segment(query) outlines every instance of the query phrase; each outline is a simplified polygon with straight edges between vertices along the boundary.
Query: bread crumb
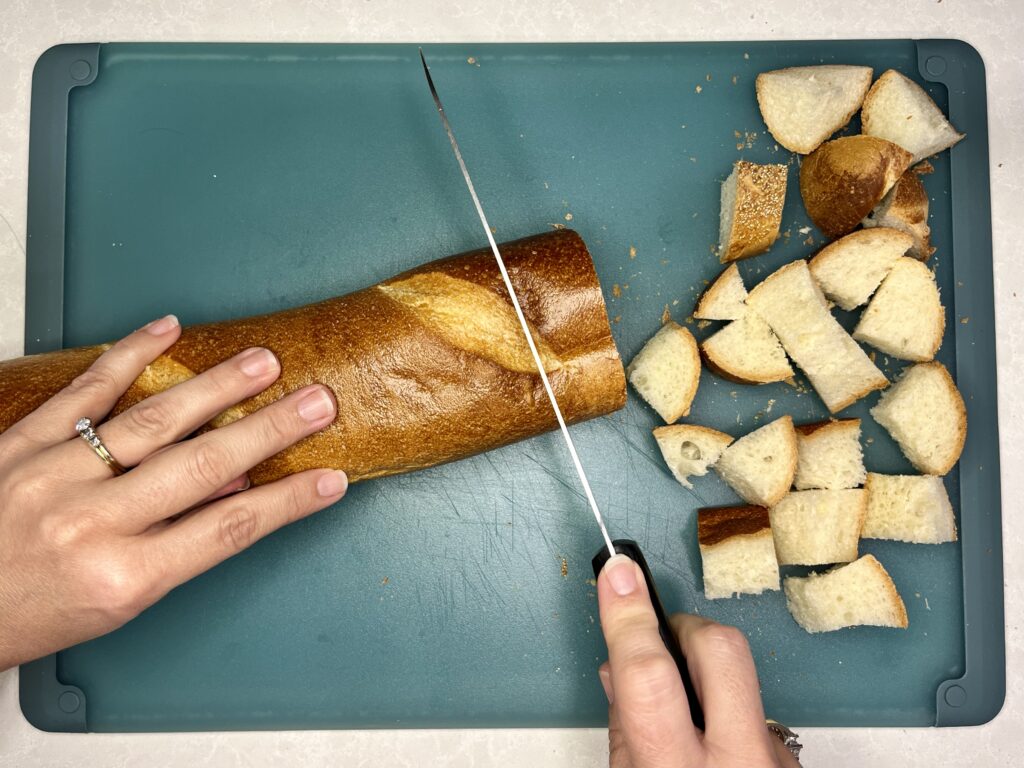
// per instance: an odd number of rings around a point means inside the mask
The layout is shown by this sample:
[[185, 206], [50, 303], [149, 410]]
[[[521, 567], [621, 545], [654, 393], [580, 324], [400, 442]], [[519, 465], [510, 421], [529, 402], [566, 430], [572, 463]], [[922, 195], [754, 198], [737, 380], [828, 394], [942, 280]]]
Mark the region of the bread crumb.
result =
[[381, 585], [384, 586], [388, 585], [389, 581], [389, 577], [385, 576], [381, 581]]
[[695, 321], [694, 316], [690, 315], [685, 318], [685, 323], [689, 325], [693, 325]]
[[739, 141], [736, 145], [737, 152], [738, 151], [742, 151], [744, 147], [744, 143]]
[[697, 85], [695, 88], [695, 92], [698, 94], [700, 94], [701, 93], [703, 89], [701, 85]]
[[706, 81], [709, 82], [711, 81], [712, 77], [710, 73], [709, 73], [707, 74], [706, 75]]
[[617, 298], [621, 297], [621, 288], [617, 282], [612, 288], [612, 293], [613, 297]]
[[660, 263], [662, 266], [666, 266], [670, 263], [670, 259], [662, 259], [661, 258]]
[[745, 52], [743, 55], [743, 57], [745, 60], [749, 60], [749, 53]]
[[689, 159], [691, 162], [695, 163], [697, 162], [697, 158], [694, 156], [690, 156]]
[[765, 411], [766, 414], [770, 414], [774, 405], [777, 401], [774, 399], [769, 399]]
[[737, 391], [733, 390], [728, 394], [734, 399], [735, 399], [739, 396], [738, 395]]
[[662, 326], [670, 322], [672, 320], [668, 304], [665, 304], [663, 312], [661, 318]]
[[613, 318], [612, 322], [616, 324], [618, 324], [621, 320], [622, 315], [617, 315]]
[[960, 323], [966, 325], [969, 321], [969, 317], [965, 316], [960, 319]]
[[806, 245], [809, 246], [813, 246], [815, 242], [813, 236], [814, 235], [810, 235], [802, 242]]
[[[597, 582], [595, 578], [589, 578], [584, 581], [590, 586], [595, 587], [597, 586]], [[591, 622], [593, 622], [593, 618], [591, 615]]]
[[466, 59], [468, 64], [477, 66], [479, 67], [480, 66], [476, 58], [472, 56], [471, 56]]
[[807, 226], [805, 226], [798, 229], [799, 234], [804, 235], [808, 235], [811, 231], [811, 227]]
[[731, 81], [732, 85], [737, 85], [738, 77], [736, 74], [731, 77]]
[[548, 225], [557, 230], [561, 230], [566, 228], [564, 223], [550, 223], [550, 221]]
[[[568, 576], [568, 567], [567, 560], [565, 557], [561, 557], [561, 574], [564, 579]], [[554, 615], [557, 617], [557, 614]]]
[[550, 187], [548, 182], [544, 180], [543, 185], [545, 189], [549, 189]]
[[867, 437], [865, 442], [869, 445], [873, 444], [874, 440], [874, 438], [872, 437]]
[[871, 350], [868, 356], [872, 363], [875, 363], [877, 358], [877, 354], [875, 350]]
[[672, 306], [675, 306], [679, 304], [679, 299], [675, 299], [672, 303]]
[[637, 251], [635, 247], [636, 246], [631, 245], [629, 248], [629, 258], [631, 259], [635, 259], [637, 255]]
[[734, 130], [734, 137], [738, 139], [742, 137], [742, 133], [738, 130]]
[[929, 602], [927, 597], [924, 598], [924, 603], [926, 610], [930, 611], [930, 607]]
[[564, 217], [566, 221], [572, 221], [573, 219], [573, 214], [571, 213], [566, 213]]

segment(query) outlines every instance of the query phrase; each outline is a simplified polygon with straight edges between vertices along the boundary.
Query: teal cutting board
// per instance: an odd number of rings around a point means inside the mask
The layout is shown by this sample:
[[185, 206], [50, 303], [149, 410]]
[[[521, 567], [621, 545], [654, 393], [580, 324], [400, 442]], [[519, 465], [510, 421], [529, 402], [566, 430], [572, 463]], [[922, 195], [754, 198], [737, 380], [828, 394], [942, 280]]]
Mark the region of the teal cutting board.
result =
[[[635, 538], [644, 549], [667, 605], [740, 626], [750, 639], [770, 716], [799, 725], [916, 725], [982, 722], [1002, 702], [1003, 646], [984, 73], [974, 49], [953, 41], [824, 42], [626, 45], [442, 45], [425, 51], [499, 242], [567, 225], [579, 231], [592, 250], [620, 352], [627, 361], [659, 326], [664, 310], [685, 323], [704, 284], [717, 274], [718, 187], [737, 159], [790, 164], [782, 238], [768, 254], [740, 264], [749, 285], [788, 260], [809, 255], [824, 242], [799, 204], [796, 159], [767, 135], [753, 95], [758, 71], [827, 61], [896, 68], [923, 83], [969, 138], [935, 159], [928, 178], [937, 276], [949, 315], [940, 359], [957, 375], [972, 414], [967, 453], [946, 482], [960, 521], [962, 544], [930, 546], [864, 542], [890, 571], [908, 607], [908, 630], [861, 628], [813, 637], [793, 623], [780, 593], [711, 602], [703, 600], [695, 509], [737, 500], [713, 474], [686, 491], [666, 473], [650, 431], [659, 422], [632, 392], [624, 410], [572, 429], [613, 536]], [[606, 722], [606, 704], [595, 672], [604, 655], [590, 561], [602, 541], [577, 486], [561, 440], [556, 433], [430, 470], [358, 484], [339, 505], [278, 533], [177, 590], [119, 631], [25, 667], [22, 677], [22, 706], [33, 723], [56, 730], [133, 731], [326, 727], [593, 726]], [[27, 343], [30, 351], [110, 340], [162, 313], [175, 312], [188, 324], [274, 311], [348, 292], [432, 259], [484, 245], [484, 238], [429, 95], [414, 45], [103, 45], [55, 47], [37, 65], [33, 95]], [[828, 415], [807, 386], [740, 387], [705, 373], [689, 420], [740, 435], [785, 413], [804, 423]], [[877, 394], [845, 412], [864, 419], [866, 462], [871, 471], [910, 471], [896, 446], [866, 415]], [[878, 356], [891, 377], [901, 366]], [[715, 330], [690, 325], [700, 338]]]

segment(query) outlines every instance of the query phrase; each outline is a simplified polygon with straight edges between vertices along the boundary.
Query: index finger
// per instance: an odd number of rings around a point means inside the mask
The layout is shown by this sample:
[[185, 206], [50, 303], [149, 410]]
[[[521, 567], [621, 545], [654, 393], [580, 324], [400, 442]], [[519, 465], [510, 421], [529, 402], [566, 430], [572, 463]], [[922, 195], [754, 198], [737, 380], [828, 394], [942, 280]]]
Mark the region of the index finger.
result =
[[678, 670], [659, 633], [658, 623], [640, 567], [625, 555], [617, 555], [608, 561], [598, 577], [598, 596], [602, 629], [608, 646], [611, 678], [617, 712], [634, 768], [653, 768], [664, 766], [697, 765], [703, 750], [698, 733], [693, 726], [684, 688]]

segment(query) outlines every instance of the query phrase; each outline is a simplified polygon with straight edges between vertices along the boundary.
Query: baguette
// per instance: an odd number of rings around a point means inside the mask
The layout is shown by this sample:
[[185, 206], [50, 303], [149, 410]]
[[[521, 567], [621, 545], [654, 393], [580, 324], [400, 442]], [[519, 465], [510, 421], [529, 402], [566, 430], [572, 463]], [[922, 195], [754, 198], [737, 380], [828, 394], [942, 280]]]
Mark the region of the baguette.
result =
[[870, 411], [873, 418], [888, 431], [914, 466], [922, 473], [941, 476], [950, 471], [959, 458], [966, 440], [967, 418], [964, 401], [951, 376], [941, 363], [933, 361], [914, 365], [908, 368]]
[[784, 587], [788, 608], [799, 625], [809, 633], [825, 632], [861, 625], [903, 628], [909, 626], [905, 606], [890, 576], [881, 564], [870, 553], [849, 564], [837, 567], [823, 574], [813, 573], [806, 577], [790, 577], [785, 580]]
[[834, 413], [848, 406], [871, 391], [887, 387], [888, 381], [859, 346], [830, 313], [805, 261], [797, 260], [779, 269], [752, 290], [746, 304], [768, 323], [787, 353], [804, 371], [829, 410]]
[[[334, 391], [344, 411], [329, 427], [272, 457], [249, 472], [253, 483], [264, 483], [303, 469], [333, 466], [347, 471], [351, 482], [420, 469], [486, 451], [557, 427], [492, 253], [484, 249], [432, 262], [355, 293], [276, 314], [184, 328], [180, 339], [133, 384], [115, 408], [116, 413], [251, 346], [268, 346], [281, 361], [282, 374], [274, 385], [214, 420], [218, 426], [246, 415], [307, 384], [320, 381]], [[500, 246], [547, 369], [553, 390], [569, 423], [612, 412], [625, 404], [625, 376], [611, 333], [599, 284], [587, 248], [577, 233], [563, 229]], [[100, 346], [21, 358], [0, 364], [0, 431], [7, 428], [80, 375], [104, 349]], [[68, 438], [74, 436], [73, 424], [67, 424]]]
[[871, 136], [858, 135], [840, 138], [824, 143], [804, 160], [800, 172], [800, 189], [807, 214], [828, 238], [835, 238], [852, 232], [892, 187], [910, 164], [911, 153], [891, 142]]
[[652, 431], [665, 461], [676, 480], [687, 488], [692, 488], [689, 477], [706, 475], [708, 468], [716, 462], [724, 450], [733, 440], [731, 436], [713, 429], [697, 425], [682, 424], [659, 427]]
[[863, 103], [862, 128], [864, 134], [880, 137], [901, 146], [913, 155], [912, 163], [916, 163], [951, 146], [964, 138], [964, 134], [957, 132], [931, 98], [921, 86], [895, 70], [890, 69], [883, 73], [867, 93]]
[[933, 359], [941, 344], [945, 326], [945, 313], [933, 273], [922, 261], [909, 257], [901, 257], [893, 266], [863, 313], [853, 333], [854, 339], [867, 343], [886, 354], [900, 359], [920, 362]]
[[841, 308], [848, 311], [866, 303], [899, 258], [913, 246], [913, 237], [894, 228], [879, 227], [872, 229], [857, 230], [829, 244], [811, 259], [809, 269], [826, 296]]
[[698, 304], [693, 313], [694, 319], [715, 320], [736, 320], [742, 317], [746, 311], [745, 301], [747, 294], [737, 265], [732, 263], [710, 284], [700, 297]]
[[721, 200], [719, 250], [720, 262], [725, 263], [753, 256], [768, 250], [778, 237], [787, 183], [787, 167], [783, 165], [760, 165], [744, 161], [737, 161], [731, 174], [721, 186]]
[[841, 65], [819, 65], [783, 69], [761, 73], [756, 77], [756, 94], [761, 114], [770, 133], [780, 145], [793, 152], [807, 155], [838, 130], [845, 126], [860, 107], [871, 84], [873, 70], [869, 67]]
[[747, 506], [702, 509], [698, 511], [698, 540], [702, 561], [705, 599], [729, 598], [734, 594], [761, 594], [765, 590], [780, 590], [779, 572], [767, 511], [764, 507]]
[[902, 231], [912, 237], [913, 243], [908, 255], [925, 262], [935, 250], [930, 241], [930, 228], [928, 224], [929, 198], [920, 177], [919, 166], [905, 172], [893, 187], [862, 222], [864, 228], [881, 227], [888, 227]]

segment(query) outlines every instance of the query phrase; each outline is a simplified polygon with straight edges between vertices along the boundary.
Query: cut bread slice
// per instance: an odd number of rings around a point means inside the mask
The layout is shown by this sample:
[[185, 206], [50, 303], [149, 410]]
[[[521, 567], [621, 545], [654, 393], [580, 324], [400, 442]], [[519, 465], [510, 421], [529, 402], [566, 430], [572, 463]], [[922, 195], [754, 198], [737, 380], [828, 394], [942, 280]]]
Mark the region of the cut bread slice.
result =
[[784, 585], [788, 609], [799, 625], [809, 633], [825, 632], [860, 625], [907, 628], [908, 620], [904, 604], [890, 576], [878, 560], [871, 555], [865, 555], [852, 563], [832, 569], [826, 573], [786, 579]]
[[672, 423], [689, 413], [689, 409], [698, 387], [701, 368], [700, 357], [695, 339], [687, 329], [671, 321], [663, 326], [645, 345], [633, 359], [626, 372], [630, 382], [647, 403], [668, 423]]
[[864, 99], [862, 115], [862, 130], [864, 134], [879, 137], [895, 143], [912, 153], [914, 163], [918, 162], [951, 146], [965, 137], [952, 126], [935, 103], [922, 87], [902, 74], [890, 69], [883, 73], [870, 89]]
[[742, 498], [749, 503], [770, 508], [786, 495], [792, 484], [797, 461], [797, 440], [791, 417], [787, 415], [756, 430], [739, 439], [726, 448], [713, 467], [726, 483]]
[[957, 541], [957, 532], [954, 512], [942, 479], [932, 475], [889, 475], [868, 473], [865, 489], [868, 497], [867, 516], [861, 534], [862, 538], [885, 539], [916, 543], [933, 544]]
[[959, 458], [965, 442], [967, 430], [967, 417], [963, 398], [945, 367], [941, 363], [933, 361], [914, 365], [907, 369], [891, 388], [883, 393], [878, 403], [870, 412], [873, 418], [888, 431], [914, 466], [922, 473], [941, 476], [950, 471]]
[[895, 144], [876, 137], [859, 135], [840, 138], [826, 142], [805, 158], [800, 171], [800, 188], [806, 211], [812, 220], [828, 238], [837, 238], [854, 230], [892, 187], [910, 164], [911, 154]]
[[770, 522], [774, 537], [777, 558], [780, 565], [819, 565], [853, 561], [858, 557], [858, 544], [867, 509], [867, 493], [862, 489], [844, 489], [840, 490], [811, 490], [791, 492], [770, 509]]
[[933, 359], [941, 344], [945, 325], [945, 311], [940, 300], [939, 290], [932, 272], [922, 261], [908, 257], [902, 257], [893, 266], [862, 315], [853, 333], [854, 339], [864, 342], [889, 355], [901, 359], [915, 361], [927, 361]]
[[797, 260], [779, 269], [752, 290], [746, 304], [768, 323], [787, 353], [803, 370], [830, 411], [834, 413], [848, 406], [871, 391], [888, 386], [888, 380], [830, 313], [805, 261]]
[[826, 296], [844, 310], [851, 310], [867, 302], [891, 268], [913, 245], [913, 237], [894, 228], [879, 227], [872, 229], [857, 230], [826, 246], [811, 259], [809, 269]]
[[693, 313], [693, 318], [708, 320], [735, 320], [741, 318], [746, 312], [746, 307], [744, 303], [747, 293], [737, 266], [734, 262], [726, 267], [713, 283], [703, 292]]
[[653, 430], [653, 434], [666, 463], [675, 478], [685, 487], [692, 488], [689, 477], [706, 475], [708, 468], [716, 462], [724, 450], [734, 439], [726, 433], [698, 425], [681, 424], [660, 427]]
[[746, 384], [760, 384], [786, 380], [794, 376], [794, 372], [778, 339], [764, 320], [749, 311], [744, 316], [722, 328], [702, 343], [701, 350], [707, 365], [715, 373], [730, 380]]
[[736, 161], [731, 174], [722, 185], [720, 222], [719, 255], [721, 262], [725, 263], [749, 257], [766, 251], [778, 237], [786, 189], [787, 165], [760, 165], [744, 161]]
[[862, 222], [864, 228], [881, 227], [889, 227], [904, 232], [913, 238], [913, 244], [908, 255], [923, 261], [927, 260], [935, 250], [930, 244], [930, 228], [928, 224], [929, 198], [920, 177], [920, 165], [905, 172], [894, 186]]
[[821, 65], [789, 68], [761, 73], [756, 80], [756, 94], [762, 116], [769, 131], [778, 143], [787, 149], [803, 154], [810, 153], [835, 132], [847, 124], [853, 115], [860, 107], [871, 84], [873, 72], [870, 67], [842, 65]]
[[768, 509], [756, 506], [702, 509], [698, 511], [698, 540], [702, 560], [705, 597], [709, 599], [727, 598], [735, 594], [761, 594], [765, 590], [780, 590], [779, 571], [768, 516]]
[[866, 474], [860, 438], [860, 418], [816, 423], [797, 427], [798, 451], [798, 463], [793, 484], [798, 490], [815, 489], [831, 490], [855, 488], [865, 483]]

